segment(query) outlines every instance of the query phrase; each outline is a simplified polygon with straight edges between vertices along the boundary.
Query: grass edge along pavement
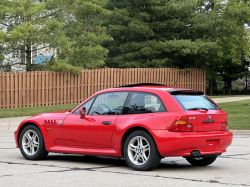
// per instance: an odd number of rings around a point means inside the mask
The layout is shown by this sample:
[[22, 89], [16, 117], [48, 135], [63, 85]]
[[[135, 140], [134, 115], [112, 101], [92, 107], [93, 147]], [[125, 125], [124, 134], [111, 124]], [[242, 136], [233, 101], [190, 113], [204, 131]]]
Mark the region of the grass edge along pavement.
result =
[[36, 107], [20, 108], [2, 109], [0, 109], [0, 118], [21, 117], [22, 116], [31, 116], [42, 113], [53, 112], [63, 110], [71, 110], [75, 108], [79, 104], [67, 104], [65, 105], [61, 105], [43, 106]]
[[214, 98], [223, 98], [236, 97], [249, 97], [250, 95], [214, 95], [212, 96], [208, 95], [209, 97], [213, 99]]
[[[218, 104], [228, 115], [229, 125], [229, 129], [242, 130], [250, 130], [250, 106], [247, 106], [250, 104], [250, 100], [244, 100], [240, 101], [224, 103], [218, 103]], [[62, 110], [69, 110], [74, 108], [79, 104], [70, 104], [66, 105], [45, 106], [39, 107], [22, 108], [6, 109], [0, 109], [0, 118], [18, 117], [23, 116], [30, 116], [41, 113], [52, 112]]]

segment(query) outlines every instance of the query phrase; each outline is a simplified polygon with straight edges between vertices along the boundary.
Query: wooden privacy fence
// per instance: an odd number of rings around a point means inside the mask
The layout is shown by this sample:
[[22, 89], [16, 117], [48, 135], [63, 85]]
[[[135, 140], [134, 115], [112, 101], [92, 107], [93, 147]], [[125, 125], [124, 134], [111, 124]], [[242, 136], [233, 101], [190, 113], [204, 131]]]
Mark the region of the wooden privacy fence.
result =
[[175, 87], [192, 88], [190, 89], [200, 90], [205, 92], [205, 71], [200, 69], [188, 69], [184, 71], [182, 70], [167, 68], [162, 68], [154, 69], [144, 68], [118, 69], [111, 68], [107, 69], [103, 69], [89, 70], [83, 69], [81, 75], [75, 75], [65, 72], [36, 71], [34, 72], [16, 73], [0, 72], [0, 108], [10, 108], [31, 107], [38, 106], [57, 105], [79, 103], [83, 101], [96, 92], [103, 89], [124, 85], [138, 83], [157, 83], [169, 86], [174, 86], [175, 81], [179, 80]]

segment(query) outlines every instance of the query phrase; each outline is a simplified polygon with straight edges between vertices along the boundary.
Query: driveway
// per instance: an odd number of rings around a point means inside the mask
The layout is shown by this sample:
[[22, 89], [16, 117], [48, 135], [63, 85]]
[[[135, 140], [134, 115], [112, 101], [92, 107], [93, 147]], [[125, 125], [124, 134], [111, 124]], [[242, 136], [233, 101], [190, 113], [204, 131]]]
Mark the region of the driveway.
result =
[[235, 135], [232, 146], [228, 148], [228, 152], [219, 157], [212, 165], [205, 167], [192, 167], [187, 161], [181, 157], [163, 158], [158, 168], [152, 171], [146, 172], [141, 172], [132, 170], [128, 167], [123, 159], [84, 156], [59, 154], [49, 154], [46, 160], [40, 161], [30, 161], [23, 158], [19, 150], [15, 147], [13, 131], [0, 131], [0, 184], [5, 187], [14, 186], [28, 186], [32, 185], [37, 186], [81, 186], [100, 187], [98, 186], [122, 187], [167, 186], [202, 186], [206, 187], [233, 186], [250, 186], [250, 170], [249, 166], [250, 160], [250, 135]]
[[217, 103], [223, 103], [230, 102], [239, 101], [246, 100], [250, 99], [250, 95], [249, 97], [234, 97], [220, 98], [215, 98], [211, 99], [213, 100]]

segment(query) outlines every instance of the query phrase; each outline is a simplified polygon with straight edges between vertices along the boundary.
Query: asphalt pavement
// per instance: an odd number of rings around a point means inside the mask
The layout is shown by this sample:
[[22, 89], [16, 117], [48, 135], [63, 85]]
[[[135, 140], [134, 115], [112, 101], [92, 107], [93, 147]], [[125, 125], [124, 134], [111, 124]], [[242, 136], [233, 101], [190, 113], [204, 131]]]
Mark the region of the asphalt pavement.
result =
[[122, 187], [141, 187], [148, 186], [152, 187], [157, 186], [195, 186], [199, 187], [236, 186], [250, 186], [250, 169], [249, 165], [250, 161], [250, 135], [234, 135], [233, 144], [229, 147], [227, 152], [218, 158], [212, 165], [204, 167], [197, 167], [191, 166], [183, 157], [177, 157], [163, 158], [158, 168], [152, 171], [144, 172], [136, 171], [132, 170], [128, 167], [123, 159], [97, 157], [93, 157], [78, 155], [71, 155], [50, 153], [46, 160], [38, 161], [30, 161], [23, 158], [18, 148], [15, 147], [13, 131], [0, 131], [0, 183], [2, 187], [23, 186], [68, 186], [84, 186], [97, 187], [101, 186]]

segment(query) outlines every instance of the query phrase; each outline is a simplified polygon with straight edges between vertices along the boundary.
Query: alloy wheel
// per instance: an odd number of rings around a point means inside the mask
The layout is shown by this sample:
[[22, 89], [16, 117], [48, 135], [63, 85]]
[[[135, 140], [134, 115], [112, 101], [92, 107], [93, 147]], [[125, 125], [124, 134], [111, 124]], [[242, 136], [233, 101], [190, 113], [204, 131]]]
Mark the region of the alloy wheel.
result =
[[39, 139], [38, 135], [35, 131], [31, 130], [29, 130], [25, 132], [22, 138], [22, 146], [23, 150], [26, 154], [30, 156], [35, 155], [39, 148]]
[[136, 165], [139, 166], [145, 164], [148, 160], [150, 156], [150, 145], [146, 139], [144, 137], [140, 136], [136, 136], [129, 142], [127, 152], [128, 150], [128, 156], [131, 162]]

